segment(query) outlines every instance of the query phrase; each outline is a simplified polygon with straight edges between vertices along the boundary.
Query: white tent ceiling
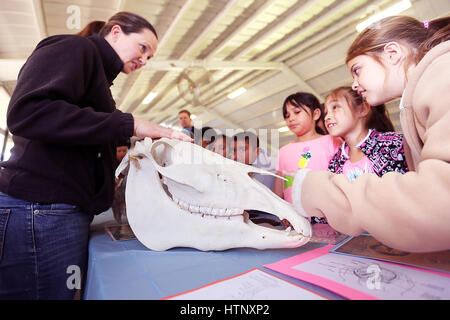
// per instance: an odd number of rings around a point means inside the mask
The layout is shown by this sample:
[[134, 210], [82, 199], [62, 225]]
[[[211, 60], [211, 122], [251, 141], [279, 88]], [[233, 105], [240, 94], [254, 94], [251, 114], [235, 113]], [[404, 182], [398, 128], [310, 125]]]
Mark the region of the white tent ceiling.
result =
[[[322, 100], [334, 87], [351, 84], [351, 77], [344, 63], [346, 50], [357, 34], [355, 26], [369, 16], [395, 4], [401, 0], [385, 0], [379, 1], [357, 0], [152, 0], [0, 0], [0, 83], [9, 95], [13, 91], [18, 70], [40, 39], [56, 34], [75, 33], [91, 20], [106, 20], [117, 11], [131, 11], [148, 19], [156, 29], [160, 40], [158, 52], [146, 67], [130, 75], [120, 74], [111, 89], [119, 109], [164, 125], [178, 125], [178, 110], [187, 109], [196, 115], [196, 122], [222, 130], [231, 129], [277, 129], [284, 126], [281, 108], [284, 98], [297, 91], [306, 91], [314, 93]], [[176, 81], [184, 69], [196, 67], [202, 72], [211, 71], [213, 83], [200, 87], [199, 99], [201, 104], [189, 103], [181, 97]], [[412, 7], [402, 13], [423, 20], [428, 20], [450, 14], [450, 0], [411, 0]], [[398, 102], [394, 101], [388, 105], [393, 122], [398, 127]], [[294, 138], [290, 132], [279, 133], [278, 146], [282, 146]], [[228, 99], [227, 94], [243, 86], [248, 91], [234, 99]], [[150, 91], [158, 94], [148, 105], [141, 103]], [[1, 114], [3, 118], [7, 107], [3, 102]]]

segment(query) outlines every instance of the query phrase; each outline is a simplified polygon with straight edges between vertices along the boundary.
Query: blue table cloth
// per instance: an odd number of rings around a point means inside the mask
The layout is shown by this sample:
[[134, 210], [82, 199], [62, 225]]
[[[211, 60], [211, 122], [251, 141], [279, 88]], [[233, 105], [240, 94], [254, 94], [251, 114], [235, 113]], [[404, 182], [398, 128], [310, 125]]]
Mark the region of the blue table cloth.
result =
[[342, 297], [325, 289], [279, 273], [262, 266], [271, 263], [323, 246], [323, 244], [308, 243], [304, 246], [293, 249], [283, 249], [261, 250], [245, 248], [204, 252], [189, 248], [176, 248], [161, 252], [149, 250], [137, 240], [114, 241], [104, 232], [104, 224], [114, 224], [111, 213], [107, 211], [100, 224], [94, 220], [91, 230], [91, 237], [89, 245], [89, 254], [88, 269], [83, 295], [83, 299], [105, 299], [124, 300], [161, 299], [165, 297], [197, 288], [204, 285], [242, 273], [254, 268], [258, 268], [294, 283], [332, 299], [342, 299]]

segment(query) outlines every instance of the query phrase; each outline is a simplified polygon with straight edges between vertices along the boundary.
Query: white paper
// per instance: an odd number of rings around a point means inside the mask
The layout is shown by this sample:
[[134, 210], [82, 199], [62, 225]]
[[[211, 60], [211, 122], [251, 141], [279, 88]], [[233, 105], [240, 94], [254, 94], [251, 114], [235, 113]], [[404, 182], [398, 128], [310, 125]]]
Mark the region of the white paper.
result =
[[209, 285], [193, 291], [170, 298], [176, 300], [324, 300], [325, 298], [301, 287], [288, 282], [271, 275], [258, 269], [256, 269], [244, 274]]
[[327, 254], [292, 267], [294, 269], [310, 273], [331, 280], [381, 299], [393, 299], [424, 300], [450, 299], [450, 278], [437, 274], [425, 271], [418, 270], [400, 265], [369, 259], [351, 257], [346, 255], [334, 254]]

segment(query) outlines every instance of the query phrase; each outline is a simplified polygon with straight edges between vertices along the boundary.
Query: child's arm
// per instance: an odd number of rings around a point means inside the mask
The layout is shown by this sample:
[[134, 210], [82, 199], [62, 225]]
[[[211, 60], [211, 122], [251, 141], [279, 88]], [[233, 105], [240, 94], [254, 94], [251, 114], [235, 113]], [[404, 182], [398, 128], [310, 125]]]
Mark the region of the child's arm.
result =
[[[284, 182], [283, 180], [279, 178], [275, 178], [273, 190], [273, 192], [279, 196], [280, 198], [284, 199], [283, 190], [284, 186]], [[281, 172], [279, 171], [277, 171], [277, 175], [282, 176], [283, 176]]]
[[366, 230], [384, 244], [397, 249], [414, 252], [430, 252], [450, 249], [450, 110], [449, 106], [450, 96], [450, 52], [434, 62], [423, 75], [414, 90], [413, 110], [420, 121], [415, 122], [425, 125], [421, 128], [424, 143], [420, 155], [422, 160], [414, 171], [403, 174], [396, 172], [388, 172], [380, 178], [374, 174], [363, 174], [351, 183], [346, 176], [322, 171], [300, 171], [294, 179], [293, 192], [293, 202], [298, 210], [312, 216], [326, 216], [330, 225], [336, 230], [351, 235], [357, 235]]

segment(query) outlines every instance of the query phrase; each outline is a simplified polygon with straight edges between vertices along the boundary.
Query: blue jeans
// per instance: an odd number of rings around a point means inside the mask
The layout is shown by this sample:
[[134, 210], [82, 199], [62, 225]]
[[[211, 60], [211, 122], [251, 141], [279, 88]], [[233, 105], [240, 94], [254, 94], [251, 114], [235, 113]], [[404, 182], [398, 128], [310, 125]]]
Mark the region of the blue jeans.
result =
[[76, 292], [81, 287], [81, 276], [86, 272], [89, 231], [89, 226], [93, 217], [82, 212], [79, 207], [66, 204], [40, 204], [19, 199], [0, 193], [0, 299], [73, 299]]

